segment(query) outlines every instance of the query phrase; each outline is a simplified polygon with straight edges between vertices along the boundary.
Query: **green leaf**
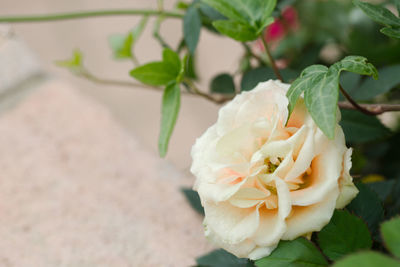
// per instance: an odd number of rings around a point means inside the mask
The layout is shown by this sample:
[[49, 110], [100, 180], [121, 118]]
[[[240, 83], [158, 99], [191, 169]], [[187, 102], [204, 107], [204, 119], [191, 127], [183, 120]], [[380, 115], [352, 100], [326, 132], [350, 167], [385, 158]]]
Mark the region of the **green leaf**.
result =
[[137, 26], [125, 35], [123, 34], [117, 34], [111, 35], [108, 39], [110, 45], [113, 51], [114, 57], [117, 59], [131, 59], [133, 56], [132, 50], [133, 46], [140, 36], [143, 31], [148, 20], [148, 16], [144, 17], [143, 18]]
[[379, 198], [376, 193], [371, 190], [367, 185], [361, 183], [357, 183], [356, 185], [359, 191], [357, 196], [347, 207], [348, 210], [359, 216], [366, 222], [368, 227], [373, 235], [373, 239], [377, 239], [379, 234], [378, 230], [380, 222], [382, 221], [384, 216], [384, 212], [382, 204]]
[[[215, 21], [213, 25], [218, 31], [234, 39], [242, 42], [255, 40], [262, 32], [265, 27], [273, 22], [274, 20], [271, 16], [271, 14], [276, 5], [276, 0], [250, 0], [252, 1], [244, 0], [203, 0], [203, 2], [212, 7], [228, 18], [230, 22], [226, 23], [219, 21], [215, 25]], [[235, 34], [234, 27], [239, 27], [239, 33]], [[249, 35], [252, 31], [253, 35]]]
[[400, 28], [400, 19], [398, 18], [391, 12], [387, 9], [381, 6], [377, 5], [375, 5], [357, 0], [353, 0], [353, 3], [358, 7], [363, 10], [363, 12], [373, 20], [377, 22], [386, 26], [399, 26]]
[[182, 188], [181, 190], [184, 195], [191, 206], [195, 211], [202, 215], [205, 215], [204, 210], [204, 209], [201, 204], [200, 198], [197, 192], [191, 189], [187, 188]]
[[396, 267], [400, 266], [400, 262], [397, 261], [382, 254], [376, 252], [368, 251], [367, 252], [357, 253], [344, 258], [344, 259], [340, 260], [333, 265], [333, 267], [375, 267], [379, 266], [390, 267]]
[[220, 74], [213, 78], [213, 79], [210, 86], [211, 92], [215, 93], [228, 94], [234, 94], [235, 92], [235, 85], [233, 79], [233, 78], [230, 74], [224, 73]]
[[398, 217], [385, 222], [381, 225], [381, 230], [382, 236], [386, 246], [391, 253], [395, 256], [399, 258], [400, 258], [400, 218]]
[[214, 21], [212, 24], [219, 32], [232, 38], [238, 41], [244, 42], [257, 40], [258, 36], [257, 31], [253, 28], [247, 25], [240, 22], [229, 20], [217, 20], [219, 21]]
[[77, 72], [81, 71], [83, 66], [83, 56], [82, 52], [78, 49], [75, 49], [73, 52], [72, 58], [65, 60], [60, 60], [55, 62], [55, 63], [57, 66], [67, 68], [72, 71]]
[[254, 266], [249, 260], [241, 258], [241, 259], [238, 258], [222, 249], [218, 249], [196, 259], [196, 261], [199, 266], [210, 267], [250, 267]]
[[304, 238], [298, 238], [292, 241], [281, 241], [276, 249], [268, 256], [256, 261], [256, 266], [259, 267], [310, 267], [327, 266], [328, 264], [324, 257], [315, 246], [314, 244]]
[[308, 88], [310, 87], [310, 86], [309, 82], [314, 78], [319, 75], [321, 75], [325, 74], [328, 70], [329, 69], [325, 66], [321, 65], [313, 65], [309, 67], [305, 69], [304, 69], [299, 78], [296, 79], [291, 85], [287, 93], [287, 95], [289, 102], [288, 108], [289, 110], [289, 117], [292, 112], [298, 99], [303, 92]]
[[164, 91], [162, 100], [161, 119], [161, 123], [159, 139], [158, 145], [159, 149], [159, 153], [161, 157], [165, 156], [167, 152], [168, 146], [169, 141], [175, 125], [179, 111], [180, 107], [180, 89], [179, 84], [175, 83], [171, 83], [166, 87]]
[[188, 8], [188, 9], [183, 19], [183, 27], [184, 39], [186, 43], [191, 54], [193, 54], [194, 53], [197, 46], [200, 34], [201, 27], [202, 25], [200, 15], [197, 8], [193, 5]]
[[362, 75], [366, 75], [371, 76], [376, 80], [378, 79], [378, 72], [374, 66], [370, 63], [367, 62], [367, 58], [359, 56], [348, 56], [343, 59], [337, 63], [332, 66], [332, 68], [336, 68], [338, 72], [345, 71], [347, 71], [355, 73]]
[[310, 79], [310, 86], [305, 90], [304, 97], [306, 106], [310, 114], [315, 122], [321, 130], [328, 138], [333, 139], [335, 135], [336, 123], [337, 105], [339, 93], [338, 94], [339, 82], [339, 76], [336, 70], [329, 69], [327, 73], [318, 75]]
[[351, 94], [355, 100], [369, 100], [373, 98], [378, 95], [383, 94], [389, 91], [396, 86], [400, 84], [400, 65], [392, 65], [394, 66], [389, 66], [379, 69], [379, 79], [375, 80], [371, 78], [367, 78], [356, 90], [352, 90]]
[[175, 52], [167, 48], [163, 50], [163, 61], [159, 62], [152, 62], [138, 67], [132, 70], [130, 73], [131, 76], [143, 83], [156, 86], [165, 85], [169, 84], [172, 81], [176, 80], [181, 70], [181, 62], [179, 57], [176, 52]]
[[390, 130], [383, 125], [376, 117], [366, 115], [358, 111], [350, 110], [341, 110], [342, 118], [340, 124], [342, 127], [346, 137], [346, 141], [353, 144], [358, 144], [388, 137], [390, 134]]
[[394, 0], [395, 2], [396, 7], [399, 15], [400, 17], [400, 0]]
[[171, 68], [169, 64], [165, 64], [164, 62], [153, 62], [138, 67], [132, 70], [130, 73], [131, 76], [143, 83], [156, 86], [165, 85], [172, 81], [177, 77], [178, 73], [176, 70]]
[[[249, 91], [253, 89], [259, 82], [263, 82], [268, 80], [271, 79], [276, 79], [276, 77], [271, 67], [259, 67], [250, 70], [244, 73], [242, 77], [241, 84], [241, 91]], [[290, 80], [294, 78], [298, 75], [297, 72], [294, 71], [290, 69], [283, 69], [285, 70], [281, 70], [281, 75], [283, 76], [284, 80]]]
[[181, 61], [178, 54], [172, 50], [168, 48], [165, 48], [163, 51], [163, 63], [170, 66], [167, 66], [173, 69], [174, 73], [179, 73], [181, 68]]
[[371, 237], [368, 229], [365, 223], [359, 218], [346, 211], [336, 210], [331, 220], [318, 234], [318, 243], [324, 254], [332, 260], [336, 260], [350, 253], [363, 249], [369, 249], [372, 245]]
[[392, 179], [389, 180], [376, 182], [370, 183], [366, 183], [367, 187], [368, 185], [370, 189], [376, 193], [381, 201], [382, 202], [386, 202], [388, 198], [392, 192], [395, 185], [396, 180]]
[[230, 0], [203, 0], [204, 3], [212, 7], [220, 13], [226, 17], [230, 19], [235, 21], [240, 22], [247, 24], [249, 18], [246, 18], [241, 12], [235, 5], [234, 1]]
[[388, 36], [389, 37], [397, 39], [400, 39], [400, 27], [398, 28], [393, 28], [385, 27], [380, 30], [381, 32], [382, 33]]

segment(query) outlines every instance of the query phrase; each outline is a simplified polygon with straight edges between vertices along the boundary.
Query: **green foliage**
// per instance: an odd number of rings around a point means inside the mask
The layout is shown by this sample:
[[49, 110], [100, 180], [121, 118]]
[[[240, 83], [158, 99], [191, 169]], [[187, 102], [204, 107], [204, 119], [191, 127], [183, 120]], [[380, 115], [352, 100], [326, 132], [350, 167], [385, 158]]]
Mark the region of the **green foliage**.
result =
[[248, 41], [252, 41], [258, 38], [266, 26], [270, 24], [274, 21], [271, 15], [276, 5], [276, 0], [250, 0], [252, 1], [244, 0], [203, 0], [203, 2], [210, 6], [226, 17], [229, 20], [217, 20], [213, 22], [213, 26], [220, 32], [236, 40], [244, 42]]
[[365, 223], [359, 218], [345, 211], [336, 210], [331, 220], [318, 234], [318, 243], [324, 254], [332, 260], [336, 260], [350, 253], [363, 249], [367, 249], [371, 248], [372, 244], [371, 236]]
[[163, 61], [156, 62], [152, 62], [138, 67], [132, 70], [130, 73], [131, 76], [143, 83], [156, 86], [165, 85], [169, 84], [172, 81], [176, 80], [181, 71], [181, 62], [178, 55], [173, 51], [167, 48], [163, 52]]
[[201, 19], [198, 9], [193, 5], [191, 5], [187, 10], [187, 11], [183, 19], [183, 27], [184, 39], [189, 50], [191, 54], [194, 54], [196, 48], [198, 43], [200, 34], [201, 26], [202, 26]]
[[372, 141], [385, 138], [390, 135], [390, 130], [383, 125], [376, 117], [372, 116], [366, 115], [358, 111], [350, 110], [342, 110], [341, 113], [342, 118], [341, 119], [340, 124], [342, 127], [346, 137], [346, 141], [353, 144], [358, 144]]
[[195, 211], [202, 215], [204, 215], [204, 209], [201, 204], [200, 198], [197, 192], [189, 188], [182, 188], [181, 190], [184, 195], [191, 206]]
[[396, 86], [400, 84], [400, 66], [398, 63], [397, 65], [387, 66], [379, 69], [379, 74], [380, 78], [377, 80], [370, 78], [365, 79], [360, 85], [350, 88], [349, 92], [355, 100], [369, 100], [381, 94], [387, 93]]
[[268, 256], [256, 261], [256, 266], [259, 267], [310, 267], [327, 266], [328, 264], [324, 257], [315, 246], [314, 244], [304, 238], [298, 238], [292, 241], [281, 241], [276, 249]]
[[71, 58], [66, 60], [60, 60], [55, 62], [55, 63], [57, 66], [66, 68], [73, 72], [79, 72], [82, 70], [83, 66], [83, 55], [81, 51], [79, 49], [75, 49]]
[[[276, 78], [272, 68], [268, 67], [264, 66], [266, 67], [261, 67], [255, 68], [245, 72], [242, 77], [241, 84], [241, 91], [249, 91], [253, 89], [259, 82], [263, 82], [268, 80], [270, 79], [274, 79]], [[282, 71], [281, 69], [281, 74], [286, 81], [288, 81], [296, 77], [298, 73], [294, 71], [289, 69], [283, 69]]]
[[235, 92], [235, 86], [232, 75], [226, 73], [222, 73], [214, 77], [211, 82], [210, 88], [212, 93], [230, 94], [234, 94]]
[[162, 112], [160, 132], [158, 145], [159, 149], [159, 153], [161, 157], [165, 157], [168, 147], [168, 143], [175, 125], [179, 111], [180, 107], [180, 88], [178, 83], [172, 82], [165, 89], [163, 94], [162, 103], [162, 109], [161, 114]]
[[344, 258], [344, 259], [340, 260], [333, 265], [333, 267], [354, 267], [358, 266], [363, 267], [374, 267], [378, 266], [391, 267], [396, 267], [400, 266], [400, 262], [397, 261], [382, 254], [375, 252], [370, 251], [366, 252], [363, 252], [354, 254]]
[[254, 265], [247, 259], [240, 259], [222, 249], [218, 249], [196, 259], [197, 264], [202, 267], [253, 267]]
[[373, 236], [374, 239], [377, 239], [379, 235], [378, 231], [380, 222], [384, 219], [384, 212], [382, 204], [379, 198], [376, 193], [371, 190], [367, 185], [360, 183], [355, 184], [359, 190], [357, 197], [347, 206], [347, 209], [356, 215], [360, 216], [366, 223]]
[[287, 94], [289, 101], [289, 113], [291, 113], [296, 103], [299, 96], [304, 92], [304, 97], [307, 108], [315, 122], [328, 138], [334, 139], [336, 123], [337, 105], [339, 94], [339, 76], [342, 71], [347, 71], [365, 75], [369, 75], [377, 78], [378, 76], [376, 68], [372, 64], [368, 63], [366, 58], [358, 56], [348, 56], [333, 65], [329, 69], [321, 65], [314, 65], [307, 68], [303, 71], [299, 78], [293, 82]]
[[398, 216], [397, 218], [384, 222], [381, 226], [381, 230], [382, 236], [386, 246], [391, 253], [397, 257], [400, 258], [400, 219]]
[[142, 33], [148, 21], [148, 17], [145, 16], [135, 28], [130, 31], [125, 35], [121, 34], [115, 34], [110, 36], [108, 40], [114, 55], [115, 59], [130, 59], [135, 58], [132, 50], [134, 45]]
[[[400, 18], [396, 17], [392, 12], [385, 8], [379, 5], [375, 5], [357, 0], [353, 0], [354, 4], [363, 10], [363, 12], [376, 22], [385, 26], [387, 26], [381, 30], [382, 33], [392, 38], [400, 39]], [[398, 2], [397, 5], [398, 8]]]
[[369, 183], [365, 184], [370, 187], [370, 189], [376, 193], [382, 203], [386, 202], [388, 198], [391, 194], [396, 182], [394, 179], [389, 180], [377, 182]]

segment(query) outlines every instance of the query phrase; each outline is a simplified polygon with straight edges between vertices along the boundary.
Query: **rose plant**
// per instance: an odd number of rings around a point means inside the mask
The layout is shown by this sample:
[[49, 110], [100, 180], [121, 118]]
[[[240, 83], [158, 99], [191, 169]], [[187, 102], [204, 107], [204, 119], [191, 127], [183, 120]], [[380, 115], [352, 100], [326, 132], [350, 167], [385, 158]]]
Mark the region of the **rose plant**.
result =
[[[150, 88], [163, 92], [160, 132], [158, 143], [160, 156], [165, 156], [180, 108], [181, 95], [190, 94], [224, 106], [220, 109], [218, 119], [196, 142], [192, 149], [192, 172], [196, 178], [194, 190], [184, 188], [183, 192], [194, 208], [204, 216], [205, 235], [218, 249], [196, 259], [198, 266], [220, 267], [225, 266], [329, 266], [399, 266], [400, 250], [400, 171], [399, 166], [400, 124], [387, 112], [400, 110], [398, 89], [400, 85], [400, 0], [377, 1], [373, 4], [357, 0], [350, 1], [242, 0], [210, 0], [178, 1], [174, 10], [165, 11], [162, 0], [158, 0], [158, 9], [139, 9], [105, 10], [31, 16], [0, 16], [0, 23], [36, 22], [116, 15], [143, 16], [138, 24], [128, 33], [111, 35], [109, 41], [114, 57], [119, 60], [130, 60], [134, 66], [129, 75], [143, 84], [98, 77], [85, 67], [82, 51], [76, 50], [71, 59], [56, 62], [59, 66], [67, 68], [77, 75], [99, 84]], [[202, 29], [233, 39], [242, 45], [243, 51], [237, 70], [231, 73], [219, 73], [210, 82], [210, 90], [199, 89], [197, 85], [196, 50]], [[155, 17], [153, 36], [163, 48], [160, 60], [141, 65], [134, 50], [136, 42], [149, 23], [149, 17]], [[182, 19], [182, 37], [176, 49], [163, 39], [160, 25], [166, 19]], [[386, 127], [381, 120], [391, 121]], [[389, 117], [377, 119], [384, 113]], [[329, 60], [323, 56], [330, 53]]]
[[335, 208], [343, 208], [354, 198], [358, 191], [354, 185], [349, 172], [351, 165], [351, 149], [346, 148], [344, 135], [340, 126], [336, 125], [336, 134], [333, 140], [328, 139], [317, 126], [307, 111], [303, 100], [298, 101], [290, 118], [288, 119], [288, 98], [285, 96], [290, 85], [271, 80], [259, 84], [251, 92], [244, 92], [237, 96], [220, 110], [217, 123], [209, 128], [196, 142], [192, 150], [193, 164], [190, 171], [197, 177], [195, 185], [205, 209], [205, 227], [206, 235], [212, 242], [239, 257], [258, 259], [269, 255], [281, 240], [292, 240], [319, 230], [329, 222]]

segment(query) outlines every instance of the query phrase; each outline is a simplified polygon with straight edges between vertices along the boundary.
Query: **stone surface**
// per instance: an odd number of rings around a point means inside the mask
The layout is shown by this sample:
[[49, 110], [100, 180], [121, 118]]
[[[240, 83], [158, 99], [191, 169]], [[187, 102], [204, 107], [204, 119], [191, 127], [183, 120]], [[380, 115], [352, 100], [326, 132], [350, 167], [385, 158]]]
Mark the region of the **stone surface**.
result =
[[194, 258], [211, 249], [204, 238], [200, 217], [188, 205], [179, 191], [181, 184], [191, 184], [192, 179], [184, 176], [168, 163], [142, 147], [134, 138], [118, 125], [107, 110], [63, 82], [52, 80], [30, 93], [16, 106], [1, 114], [0, 123], [0, 266], [36, 266], [40, 267], [69, 266], [89, 267], [150, 266], [189, 266], [194, 264]]

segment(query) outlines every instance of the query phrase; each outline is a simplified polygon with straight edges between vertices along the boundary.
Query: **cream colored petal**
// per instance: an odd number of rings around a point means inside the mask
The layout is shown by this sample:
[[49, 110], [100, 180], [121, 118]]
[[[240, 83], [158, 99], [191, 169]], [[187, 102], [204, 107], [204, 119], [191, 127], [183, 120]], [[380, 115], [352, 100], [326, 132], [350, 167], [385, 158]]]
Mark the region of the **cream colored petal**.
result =
[[286, 185], [282, 180], [278, 178], [275, 181], [278, 197], [278, 209], [271, 210], [264, 208], [260, 210], [260, 222], [259, 227], [257, 231], [252, 237], [257, 246], [264, 247], [269, 246], [273, 246], [277, 245], [282, 236], [286, 230], [286, 226], [285, 219], [290, 213], [291, 209], [290, 196], [289, 190]]
[[244, 178], [243, 180], [235, 184], [208, 183], [205, 182], [201, 183], [197, 183], [196, 186], [195, 190], [197, 190], [199, 194], [201, 199], [205, 201], [219, 202], [227, 200], [237, 192], [241, 187], [243, 185], [246, 183], [248, 178]]
[[351, 200], [355, 198], [359, 191], [358, 190], [355, 185], [354, 186], [353, 180], [349, 173], [352, 165], [351, 158], [352, 150], [353, 149], [349, 148], [344, 155], [343, 166], [343, 171], [342, 176], [339, 180], [340, 193], [336, 203], [336, 208], [340, 209], [345, 207], [345, 206], [351, 202]]
[[311, 205], [318, 202], [323, 200], [326, 194], [331, 191], [335, 188], [338, 188], [338, 180], [341, 174], [342, 166], [342, 158], [341, 149], [335, 146], [334, 142], [330, 142], [325, 152], [315, 158], [314, 159], [311, 166], [312, 172], [308, 179], [310, 179], [309, 184], [306, 188], [294, 191], [291, 192], [291, 196], [293, 205], [304, 206]]
[[286, 176], [284, 180], [289, 182], [301, 175], [309, 168], [313, 159], [315, 155], [314, 142], [313, 133], [311, 130], [307, 130], [307, 135], [303, 143], [294, 163], [293, 166]]
[[273, 245], [275, 246], [258, 247], [258, 246], [248, 254], [248, 258], [252, 260], [257, 260], [270, 255], [272, 252], [277, 246], [278, 245]]
[[204, 206], [207, 223], [207, 227], [215, 233], [224, 243], [233, 244], [239, 243], [252, 236], [259, 226], [259, 212], [258, 210], [259, 206], [252, 208], [245, 209], [232, 206], [229, 202], [225, 201], [225, 202], [216, 203], [208, 202], [204, 203]]
[[230, 198], [229, 201], [232, 205], [241, 208], [247, 208], [252, 207], [256, 205], [262, 201], [271, 194], [270, 193], [269, 191], [262, 191], [258, 189], [250, 187], [248, 188], [242, 188], [237, 191], [237, 193]]
[[282, 238], [284, 240], [292, 240], [300, 236], [305, 235], [310, 232], [316, 231], [320, 231], [330, 220], [333, 214], [335, 207], [337, 197], [339, 193], [337, 188], [336, 188], [326, 194], [324, 199], [317, 203], [313, 205], [307, 206], [293, 206], [292, 211], [288, 218], [286, 219], [287, 229]]
[[206, 221], [204, 222], [206, 229], [206, 231], [205, 231], [207, 239], [213, 244], [218, 247], [220, 247], [233, 254], [237, 257], [240, 258], [247, 258], [248, 256], [255, 247], [255, 243], [252, 241], [248, 239], [236, 244], [227, 243], [222, 240], [218, 235], [207, 226], [207, 222]]

